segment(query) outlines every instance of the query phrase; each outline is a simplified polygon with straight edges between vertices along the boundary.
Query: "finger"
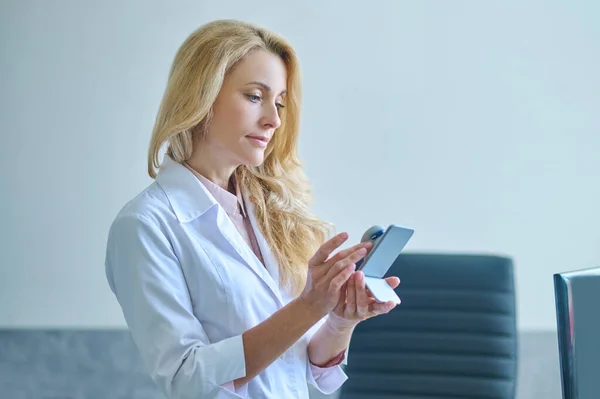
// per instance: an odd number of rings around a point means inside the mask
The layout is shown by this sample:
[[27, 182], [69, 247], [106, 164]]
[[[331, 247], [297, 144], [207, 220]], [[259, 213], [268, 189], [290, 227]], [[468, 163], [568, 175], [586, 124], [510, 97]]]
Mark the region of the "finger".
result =
[[[315, 265], [312, 270], [313, 270], [313, 275], [315, 279], [318, 279], [325, 275], [330, 271], [332, 266], [337, 262], [349, 256], [353, 252], [363, 248], [367, 251], [372, 244], [368, 245], [364, 245], [367, 243], [360, 243], [351, 247], [338, 252], [332, 257], [320, 265]], [[366, 252], [361, 256], [366, 256]], [[358, 260], [354, 262], [355, 264]]]
[[347, 288], [346, 309], [345, 315], [349, 317], [356, 315], [356, 283], [355, 279], [356, 277], [356, 273], [352, 276], [355, 277], [348, 280]]
[[348, 280], [342, 287], [341, 290], [340, 297], [336, 306], [333, 311], [337, 314], [339, 315], [343, 315], [346, 302], [348, 284]]
[[334, 292], [340, 290], [343, 285], [347, 282], [354, 272], [354, 265], [350, 264], [334, 277], [329, 284], [329, 289]]
[[332, 252], [346, 241], [348, 237], [348, 234], [344, 232], [337, 235], [332, 238], [321, 245], [317, 251], [309, 261], [309, 267], [313, 267], [321, 264], [325, 262]]
[[398, 277], [392, 276], [394, 277], [389, 277], [385, 278], [385, 279], [391, 287], [393, 289], [395, 289], [400, 284], [400, 280]]
[[335, 270], [340, 270], [344, 268], [346, 263], [353, 262], [354, 264], [354, 270], [356, 270], [356, 265], [358, 261], [366, 256], [367, 252], [365, 252], [361, 255], [359, 254], [351, 260], [346, 259], [355, 252], [363, 248], [367, 251], [367, 249], [360, 245], [356, 245], [346, 250], [338, 252], [335, 256], [328, 260], [324, 263], [316, 266], [311, 269], [313, 278], [318, 279], [324, 278], [328, 280], [333, 278], [336, 271], [332, 272], [332, 268], [338, 268]]
[[367, 249], [365, 254], [372, 248], [373, 244], [370, 242], [362, 242], [346, 249], [342, 250], [337, 253], [332, 257], [325, 262], [325, 264], [332, 264], [346, 257], [353, 252], [359, 249], [363, 248]]
[[353, 272], [356, 266], [355, 263], [360, 259], [365, 256], [366, 252], [365, 248], [360, 248], [341, 260], [339, 260], [329, 267], [329, 269], [325, 277], [327, 281], [331, 280], [345, 268], [351, 266]]
[[389, 301], [384, 303], [379, 303], [377, 302], [370, 305], [370, 312], [374, 315], [384, 314], [387, 313], [396, 307], [396, 302], [395, 304], [393, 301]]
[[369, 299], [367, 295], [365, 286], [364, 275], [361, 270], [355, 274], [359, 275], [356, 282], [356, 311], [359, 318], [363, 319], [367, 317], [369, 310]]

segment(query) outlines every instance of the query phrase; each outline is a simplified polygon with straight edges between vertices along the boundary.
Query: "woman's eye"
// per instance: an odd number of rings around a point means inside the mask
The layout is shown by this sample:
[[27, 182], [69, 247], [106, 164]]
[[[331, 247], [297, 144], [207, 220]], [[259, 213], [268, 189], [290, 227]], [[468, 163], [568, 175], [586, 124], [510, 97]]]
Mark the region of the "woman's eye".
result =
[[261, 100], [260, 96], [254, 95], [248, 95], [248, 98], [253, 102], [257, 102]]
[[280, 109], [286, 108], [284, 107], [286, 106], [280, 103], [277, 103], [276, 106]]

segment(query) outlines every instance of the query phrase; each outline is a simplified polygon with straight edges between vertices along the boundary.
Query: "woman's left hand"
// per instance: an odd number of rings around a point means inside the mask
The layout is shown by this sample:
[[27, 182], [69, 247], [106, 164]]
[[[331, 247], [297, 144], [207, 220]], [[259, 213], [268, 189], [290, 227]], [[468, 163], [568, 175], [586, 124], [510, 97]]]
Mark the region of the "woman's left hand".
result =
[[[358, 323], [362, 321], [378, 315], [388, 313], [397, 305], [391, 301], [383, 303], [379, 303], [365, 286], [364, 275], [362, 271], [357, 271], [349, 278], [345, 288], [343, 286], [339, 302], [332, 312], [330, 312], [328, 321], [336, 330], [341, 331], [354, 328]], [[393, 290], [401, 283], [399, 277], [387, 277], [385, 279]]]

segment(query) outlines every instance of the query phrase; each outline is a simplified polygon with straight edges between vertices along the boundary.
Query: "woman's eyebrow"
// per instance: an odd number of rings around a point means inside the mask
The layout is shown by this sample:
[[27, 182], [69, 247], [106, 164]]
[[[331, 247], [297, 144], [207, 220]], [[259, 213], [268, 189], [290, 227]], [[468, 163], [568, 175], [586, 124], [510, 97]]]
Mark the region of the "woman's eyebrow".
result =
[[[272, 89], [266, 84], [262, 82], [258, 81], [254, 81], [247, 83], [246, 86], [251, 85], [257, 85], [261, 87], [268, 92], [272, 92]], [[287, 92], [287, 90], [285, 90], [281, 92], [280, 95], [286, 94]]]

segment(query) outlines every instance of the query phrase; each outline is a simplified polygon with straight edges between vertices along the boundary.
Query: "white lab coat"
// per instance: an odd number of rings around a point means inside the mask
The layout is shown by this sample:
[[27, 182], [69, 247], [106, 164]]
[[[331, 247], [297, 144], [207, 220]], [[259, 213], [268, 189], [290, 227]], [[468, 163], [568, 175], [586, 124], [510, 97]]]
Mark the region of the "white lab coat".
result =
[[195, 176], [182, 165], [165, 156], [156, 180], [140, 194], [124, 206], [110, 227], [105, 262], [107, 280], [118, 301], [143, 361], [153, 379], [168, 398], [308, 398], [307, 381], [324, 393], [331, 393], [340, 387], [347, 377], [338, 365], [326, 370], [316, 368], [308, 362], [307, 343], [325, 319], [319, 322], [277, 360], [235, 393], [231, 391], [232, 381], [246, 375], [242, 333], [260, 323], [293, 299], [279, 288], [278, 264], [257, 224], [253, 204], [245, 197], [249, 216], [265, 261], [264, 267], [239, 233], [224, 210]]

